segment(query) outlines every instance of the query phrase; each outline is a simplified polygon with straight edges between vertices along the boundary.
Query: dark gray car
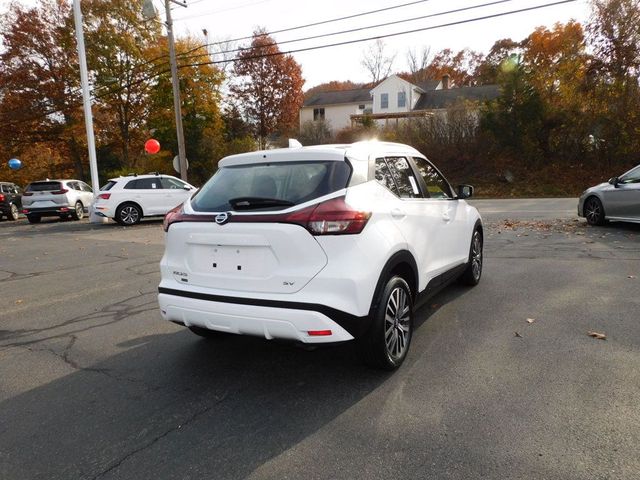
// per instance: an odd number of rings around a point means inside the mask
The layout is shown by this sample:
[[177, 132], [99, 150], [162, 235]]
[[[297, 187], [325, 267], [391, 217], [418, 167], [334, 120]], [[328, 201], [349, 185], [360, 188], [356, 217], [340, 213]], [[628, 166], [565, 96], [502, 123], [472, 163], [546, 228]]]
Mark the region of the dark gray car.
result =
[[608, 220], [640, 223], [640, 164], [619, 177], [613, 177], [609, 181], [587, 189], [580, 197], [578, 205], [578, 215], [586, 218], [588, 223], [592, 225], [602, 225]]

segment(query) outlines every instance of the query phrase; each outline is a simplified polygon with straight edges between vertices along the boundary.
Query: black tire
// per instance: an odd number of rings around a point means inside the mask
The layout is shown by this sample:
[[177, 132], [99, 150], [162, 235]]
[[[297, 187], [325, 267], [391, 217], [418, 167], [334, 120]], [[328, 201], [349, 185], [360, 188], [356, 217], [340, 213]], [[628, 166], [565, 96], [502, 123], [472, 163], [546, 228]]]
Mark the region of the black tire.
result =
[[606, 223], [605, 214], [604, 208], [600, 199], [594, 196], [591, 196], [585, 200], [584, 207], [584, 215], [589, 225], [597, 226], [601, 226]]
[[37, 215], [27, 215], [27, 219], [29, 223], [33, 224], [40, 223], [41, 221], [41, 217]]
[[84, 216], [84, 208], [83, 204], [79, 201], [75, 204], [73, 213], [71, 214], [71, 218], [76, 221], [80, 220], [85, 217]]
[[142, 212], [139, 206], [133, 203], [127, 202], [129, 203], [124, 203], [117, 208], [116, 213], [115, 220], [120, 224], [124, 226], [131, 226], [139, 223], [143, 216]]
[[19, 211], [18, 207], [14, 204], [11, 204], [9, 213], [6, 218], [10, 221], [15, 221], [19, 219]]
[[473, 286], [478, 284], [481, 278], [483, 263], [483, 238], [482, 233], [479, 228], [476, 228], [472, 236], [467, 267], [460, 277], [460, 282], [466, 285]]
[[189, 329], [195, 334], [201, 337], [209, 339], [219, 338], [225, 335], [225, 333], [204, 328], [195, 326], [190, 326]]
[[371, 367], [387, 370], [393, 370], [399, 367], [405, 359], [410, 346], [413, 330], [413, 301], [410, 288], [407, 283], [402, 277], [395, 276], [388, 280], [372, 313], [370, 326], [367, 333], [359, 340], [359, 349], [364, 362]]

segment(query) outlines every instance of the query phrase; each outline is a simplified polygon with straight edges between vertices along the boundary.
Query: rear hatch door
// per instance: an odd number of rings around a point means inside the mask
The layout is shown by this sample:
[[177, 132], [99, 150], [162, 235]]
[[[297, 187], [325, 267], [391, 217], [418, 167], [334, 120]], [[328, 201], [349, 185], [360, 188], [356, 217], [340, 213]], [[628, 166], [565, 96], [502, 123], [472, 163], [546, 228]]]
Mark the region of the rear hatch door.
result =
[[62, 206], [66, 206], [68, 202], [66, 194], [66, 190], [61, 182], [57, 181], [44, 181], [42, 182], [34, 182], [29, 185], [25, 191], [26, 193], [31, 194], [23, 196], [23, 205], [32, 208], [54, 208]]
[[193, 285], [215, 289], [243, 292], [294, 293], [303, 288], [327, 263], [327, 257], [314, 236], [304, 226], [288, 223], [278, 223], [277, 216], [317, 203], [318, 199], [346, 187], [351, 174], [351, 165], [338, 155], [332, 160], [318, 160], [313, 153], [305, 159], [285, 160], [260, 160], [256, 163], [230, 165], [220, 162], [223, 166], [184, 207], [189, 214], [202, 215], [214, 218], [217, 213], [226, 212], [237, 218], [243, 215], [264, 215], [269, 220], [257, 222], [230, 222], [221, 225], [212, 220], [177, 223], [170, 226], [167, 234], [166, 259], [175, 269], [176, 280]]

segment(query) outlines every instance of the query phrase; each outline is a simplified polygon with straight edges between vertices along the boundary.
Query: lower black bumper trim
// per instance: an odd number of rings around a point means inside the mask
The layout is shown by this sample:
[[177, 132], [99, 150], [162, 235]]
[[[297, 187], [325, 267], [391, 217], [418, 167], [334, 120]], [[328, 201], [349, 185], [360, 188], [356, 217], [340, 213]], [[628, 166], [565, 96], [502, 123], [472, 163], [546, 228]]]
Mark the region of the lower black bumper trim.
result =
[[158, 292], [162, 294], [215, 302], [276, 308], [280, 308], [297, 310], [314, 311], [323, 314], [335, 322], [343, 328], [356, 339], [365, 332], [369, 322], [367, 316], [362, 317], [350, 314], [346, 312], [323, 305], [318, 304], [261, 299], [225, 296], [186, 291], [159, 287]]

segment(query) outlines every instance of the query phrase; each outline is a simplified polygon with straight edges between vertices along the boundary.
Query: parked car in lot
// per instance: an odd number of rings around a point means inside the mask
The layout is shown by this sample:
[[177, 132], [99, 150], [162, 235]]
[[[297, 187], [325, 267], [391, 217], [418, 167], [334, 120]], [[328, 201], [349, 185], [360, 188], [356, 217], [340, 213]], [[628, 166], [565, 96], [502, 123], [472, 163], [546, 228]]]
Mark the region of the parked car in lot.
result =
[[292, 340], [311, 345], [356, 340], [366, 362], [385, 369], [397, 368], [405, 359], [412, 337], [414, 308], [436, 291], [458, 278], [470, 286], [480, 282], [483, 261], [483, 228], [479, 212], [464, 200], [472, 195], [473, 188], [464, 184], [454, 190], [440, 172], [423, 154], [406, 145], [377, 142], [363, 142], [350, 145], [306, 147], [254, 152], [227, 157], [219, 162], [220, 169], [193, 197], [167, 214], [164, 224], [166, 235], [158, 297], [162, 318], [186, 326], [200, 336], [214, 336], [224, 332]]
[[21, 202], [22, 198], [22, 190], [15, 184], [8, 182], [0, 182], [0, 220], [2, 220], [4, 215], [9, 220], [18, 220], [22, 204]]
[[96, 199], [95, 212], [100, 216], [110, 218], [125, 226], [137, 224], [144, 217], [163, 216], [170, 210], [185, 201], [196, 191], [195, 187], [173, 176], [155, 174], [133, 175], [111, 179], [101, 189]]
[[42, 217], [57, 216], [61, 218], [72, 218], [76, 220], [81, 220], [93, 202], [93, 193], [90, 186], [79, 180], [44, 180], [30, 183], [25, 189], [22, 200], [22, 210], [30, 223], [39, 223]]
[[629, 171], [618, 177], [613, 177], [609, 181], [587, 189], [579, 198], [578, 207], [578, 215], [585, 218], [590, 225], [602, 225], [608, 220], [640, 223], [640, 164]]

